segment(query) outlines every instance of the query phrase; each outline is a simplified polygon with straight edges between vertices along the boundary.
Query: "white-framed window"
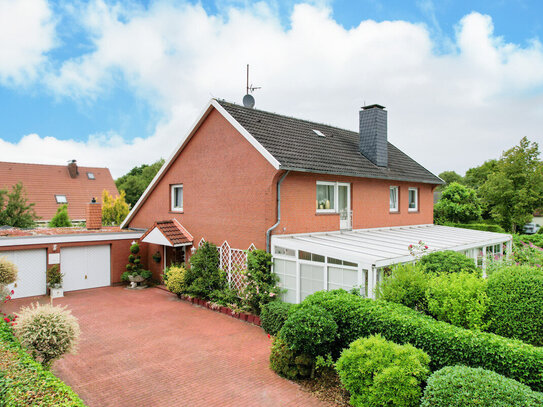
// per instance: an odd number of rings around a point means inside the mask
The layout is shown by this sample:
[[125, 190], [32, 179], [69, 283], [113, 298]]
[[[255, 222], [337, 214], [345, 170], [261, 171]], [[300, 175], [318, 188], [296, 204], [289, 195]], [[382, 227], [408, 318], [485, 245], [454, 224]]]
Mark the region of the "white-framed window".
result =
[[66, 195], [55, 195], [56, 203], [59, 204], [66, 204], [68, 203]]
[[408, 192], [409, 196], [409, 203], [408, 210], [412, 212], [418, 211], [418, 203], [419, 205], [418, 198], [418, 188], [409, 188]]
[[348, 183], [335, 182], [321, 181], [317, 181], [316, 186], [316, 211], [319, 213], [336, 213], [341, 212], [344, 208], [350, 209], [350, 184]]
[[183, 186], [182, 184], [178, 184], [176, 185], [171, 185], [171, 210], [174, 211], [183, 211]]
[[95, 176], [93, 172], [87, 172], [87, 176], [89, 180], [95, 180]]
[[397, 186], [391, 186], [390, 189], [390, 195], [389, 202], [390, 212], [398, 212], [399, 208], [399, 187]]

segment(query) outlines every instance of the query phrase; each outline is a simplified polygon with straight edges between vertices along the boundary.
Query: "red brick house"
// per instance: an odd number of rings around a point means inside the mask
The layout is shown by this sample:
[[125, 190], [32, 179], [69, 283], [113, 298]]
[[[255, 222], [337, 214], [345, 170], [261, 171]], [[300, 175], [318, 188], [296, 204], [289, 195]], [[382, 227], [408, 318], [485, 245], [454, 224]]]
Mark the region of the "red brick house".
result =
[[86, 205], [94, 196], [100, 203], [103, 190], [107, 190], [112, 196], [120, 195], [108, 168], [86, 167], [78, 167], [76, 160], [71, 160], [66, 166], [4, 162], [0, 162], [0, 189], [11, 189], [13, 185], [22, 182], [28, 201], [35, 204], [34, 209], [41, 223], [50, 221], [55, 214], [59, 205], [67, 204], [69, 217], [74, 221], [86, 221]]

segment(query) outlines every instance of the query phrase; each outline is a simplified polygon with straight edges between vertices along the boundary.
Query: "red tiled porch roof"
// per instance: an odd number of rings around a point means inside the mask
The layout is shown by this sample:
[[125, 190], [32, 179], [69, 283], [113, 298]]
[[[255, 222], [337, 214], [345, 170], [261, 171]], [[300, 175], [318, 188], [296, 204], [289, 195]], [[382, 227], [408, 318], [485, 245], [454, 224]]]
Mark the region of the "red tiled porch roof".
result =
[[140, 239], [142, 240], [152, 231], [157, 228], [172, 245], [172, 246], [176, 246], [189, 244], [193, 242], [193, 236], [182, 226], [180, 222], [175, 219], [170, 219], [172, 220], [158, 221], [150, 228], [147, 231]]

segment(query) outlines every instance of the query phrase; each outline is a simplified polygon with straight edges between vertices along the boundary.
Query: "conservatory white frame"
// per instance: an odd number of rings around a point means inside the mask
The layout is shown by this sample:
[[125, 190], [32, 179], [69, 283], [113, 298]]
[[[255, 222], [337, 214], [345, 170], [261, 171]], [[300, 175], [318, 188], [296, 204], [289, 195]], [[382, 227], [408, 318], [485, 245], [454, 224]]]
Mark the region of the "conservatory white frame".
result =
[[[485, 271], [487, 252], [503, 254], [503, 244], [506, 244], [506, 255], [508, 256], [512, 248], [512, 235], [429, 224], [381, 228], [361, 229], [350, 231], [339, 231], [286, 235], [273, 235], [271, 241], [271, 252], [274, 258], [296, 262], [296, 302], [301, 302], [300, 279], [300, 264], [324, 266], [324, 282], [323, 289], [327, 289], [329, 257], [357, 264], [358, 286], [364, 286], [367, 297], [374, 298], [374, 289], [380, 277], [380, 269], [396, 264], [416, 261], [409, 251], [408, 246], [422, 241], [428, 248], [428, 252], [435, 251], [451, 250], [463, 253], [470, 257]], [[310, 252], [325, 257], [324, 262], [318, 262], [300, 259], [300, 251]], [[280, 248], [293, 250], [295, 255], [288, 255]], [[365, 282], [364, 270], [367, 270], [367, 286]]]

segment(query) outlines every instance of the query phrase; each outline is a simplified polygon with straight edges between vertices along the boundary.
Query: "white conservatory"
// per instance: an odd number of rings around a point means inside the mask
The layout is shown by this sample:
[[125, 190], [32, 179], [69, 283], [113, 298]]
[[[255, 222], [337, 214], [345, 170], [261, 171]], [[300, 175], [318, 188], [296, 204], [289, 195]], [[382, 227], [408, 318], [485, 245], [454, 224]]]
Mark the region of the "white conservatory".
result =
[[274, 272], [279, 276], [281, 287], [286, 290], [282, 297], [285, 302], [298, 303], [316, 291], [342, 288], [348, 291], [358, 287], [363, 295], [374, 299], [374, 288], [382, 276], [382, 269], [395, 264], [410, 262], [415, 260], [408, 247], [421, 241], [428, 246], [428, 252], [450, 250], [464, 253], [484, 269], [488, 254], [503, 254], [503, 245], [506, 244], [506, 254], [511, 253], [512, 236], [507, 234], [433, 225], [406, 226], [288, 235], [273, 235], [271, 241], [271, 250], [274, 260]]

